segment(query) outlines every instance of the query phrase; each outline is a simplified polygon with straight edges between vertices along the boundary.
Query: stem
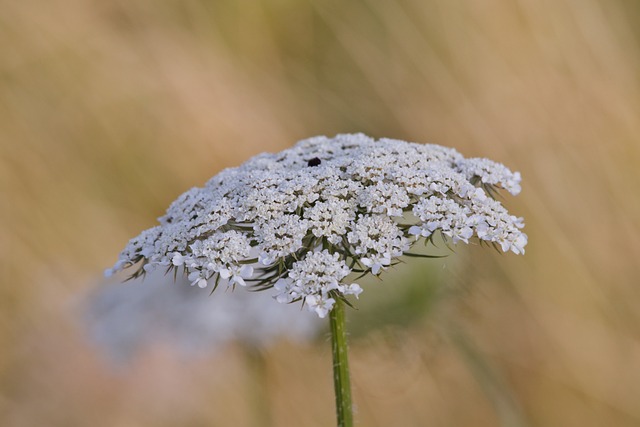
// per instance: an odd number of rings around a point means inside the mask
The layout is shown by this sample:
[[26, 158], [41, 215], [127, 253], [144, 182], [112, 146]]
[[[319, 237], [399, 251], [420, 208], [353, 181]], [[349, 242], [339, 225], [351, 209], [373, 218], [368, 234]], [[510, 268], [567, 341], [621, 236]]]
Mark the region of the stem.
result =
[[248, 395], [250, 402], [252, 421], [252, 426], [257, 427], [268, 427], [272, 426], [272, 415], [270, 409], [269, 402], [267, 366], [265, 356], [260, 349], [254, 348], [249, 345], [243, 345], [248, 367], [251, 374], [251, 380], [250, 389]]
[[344, 302], [340, 299], [336, 297], [336, 302], [330, 314], [330, 322], [332, 341], [334, 384], [336, 401], [337, 423], [338, 427], [353, 427], [351, 391], [348, 360]]

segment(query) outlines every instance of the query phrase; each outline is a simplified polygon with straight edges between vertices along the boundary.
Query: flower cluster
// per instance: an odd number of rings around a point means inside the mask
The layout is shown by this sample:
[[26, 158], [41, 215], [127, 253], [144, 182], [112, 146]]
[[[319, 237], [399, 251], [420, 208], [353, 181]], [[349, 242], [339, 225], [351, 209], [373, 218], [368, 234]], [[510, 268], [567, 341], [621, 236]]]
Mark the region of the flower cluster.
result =
[[278, 302], [300, 301], [324, 318], [337, 299], [363, 291], [356, 283], [344, 283], [350, 272], [377, 275], [404, 255], [420, 239], [431, 241], [436, 234], [453, 243], [469, 243], [473, 237], [506, 251], [522, 254], [528, 238], [521, 230], [524, 220], [511, 215], [493, 196], [501, 188], [516, 196], [520, 190], [520, 174], [488, 159], [476, 158], [466, 159], [454, 149], [431, 144], [419, 144], [389, 139], [375, 140], [361, 134], [309, 138], [280, 153], [258, 155], [237, 168], [226, 169], [214, 177], [202, 188], [194, 188], [180, 196], [159, 220], [160, 224], [131, 240], [108, 275], [136, 264], [141, 264], [134, 277], [159, 267], [183, 269], [194, 286], [252, 285], [259, 289], [276, 288]]
[[267, 349], [283, 339], [296, 342], [305, 342], [313, 339], [319, 332], [323, 325], [313, 313], [302, 312], [296, 307], [271, 304], [272, 300], [267, 293], [251, 292], [247, 289], [238, 289], [233, 292], [222, 292], [214, 298], [203, 298], [199, 289], [187, 287], [188, 279], [177, 277], [178, 283], [173, 283], [173, 278], [157, 271], [146, 276], [135, 280], [136, 284], [104, 283], [86, 298], [84, 309], [84, 322], [93, 341], [97, 343], [110, 359], [118, 363], [129, 362], [142, 350], [154, 345], [161, 344], [185, 356], [195, 356], [214, 353], [232, 342], [238, 342], [250, 349]]

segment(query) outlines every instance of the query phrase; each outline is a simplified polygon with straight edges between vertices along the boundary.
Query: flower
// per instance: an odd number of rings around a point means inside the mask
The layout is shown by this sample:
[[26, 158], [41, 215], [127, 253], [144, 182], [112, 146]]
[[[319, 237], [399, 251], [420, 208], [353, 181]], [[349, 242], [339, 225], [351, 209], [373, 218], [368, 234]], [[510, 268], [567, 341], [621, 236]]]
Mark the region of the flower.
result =
[[346, 285], [341, 284], [342, 279], [346, 277], [351, 271], [337, 252], [332, 254], [325, 250], [321, 252], [311, 252], [302, 260], [294, 263], [288, 273], [288, 279], [279, 279], [275, 286], [279, 293], [275, 296], [279, 302], [289, 302], [299, 299], [303, 299], [309, 308], [317, 313], [323, 319], [332, 308], [335, 301], [331, 296], [331, 291], [338, 291], [342, 295], [358, 295], [361, 291], [360, 286], [354, 283]]
[[272, 303], [272, 298], [265, 293], [250, 292], [245, 288], [230, 292], [223, 292], [214, 298], [206, 298], [196, 289], [190, 288], [184, 278], [178, 278], [179, 283], [173, 283], [173, 277], [157, 271], [145, 277], [143, 284], [141, 278], [125, 285], [117, 283], [103, 284], [84, 299], [83, 314], [90, 338], [115, 362], [120, 363], [131, 361], [135, 355], [146, 347], [159, 344], [167, 346], [184, 356], [194, 356], [216, 352], [232, 342], [238, 342], [251, 349], [267, 349], [282, 339], [297, 342], [309, 341], [319, 333], [323, 325], [314, 314], [305, 312], [294, 306], [281, 306]]
[[150, 229], [130, 241], [109, 274], [140, 264], [134, 276], [142, 275], [159, 266], [183, 270], [192, 284], [200, 287], [250, 285], [258, 289], [276, 289], [275, 300], [284, 303], [300, 301], [320, 317], [325, 317], [337, 299], [360, 294], [361, 287], [348, 280], [350, 273], [379, 274], [398, 260], [421, 238], [431, 242], [436, 234], [453, 243], [487, 242], [506, 252], [523, 254], [528, 238], [522, 231], [523, 219], [510, 214], [494, 196], [501, 188], [516, 196], [520, 191], [521, 174], [488, 159], [466, 159], [456, 150], [432, 144], [419, 144], [389, 139], [374, 140], [360, 133], [333, 137], [315, 137], [301, 141], [291, 148], [275, 154], [265, 153], [254, 157], [239, 167], [227, 169], [215, 176], [202, 188], [193, 188], [178, 198], [160, 220], [160, 225]]

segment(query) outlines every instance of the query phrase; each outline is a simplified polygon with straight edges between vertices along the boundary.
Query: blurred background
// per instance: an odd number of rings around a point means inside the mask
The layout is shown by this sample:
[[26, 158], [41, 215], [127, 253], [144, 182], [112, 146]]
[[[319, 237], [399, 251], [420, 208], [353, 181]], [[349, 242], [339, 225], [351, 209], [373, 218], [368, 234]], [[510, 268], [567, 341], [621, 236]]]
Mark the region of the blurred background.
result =
[[308, 136], [352, 132], [453, 146], [466, 156], [487, 156], [523, 173], [523, 193], [505, 202], [511, 212], [525, 217], [530, 242], [525, 256], [503, 255], [472, 245], [443, 260], [429, 260], [386, 273], [382, 283], [369, 283], [357, 311], [349, 312], [352, 329], [351, 357], [356, 419], [361, 426], [640, 426], [640, 86], [640, 3], [632, 0], [490, 1], [114, 0], [0, 1], [0, 349], [0, 424], [4, 426], [326, 426], [335, 423], [329, 342], [323, 330], [302, 343], [281, 338], [254, 352], [232, 339], [213, 350], [186, 356], [174, 350], [171, 340], [153, 341], [117, 368], [87, 331], [86, 301], [103, 283], [102, 270], [112, 265], [127, 240], [150, 227], [179, 194], [262, 151], [279, 151]]

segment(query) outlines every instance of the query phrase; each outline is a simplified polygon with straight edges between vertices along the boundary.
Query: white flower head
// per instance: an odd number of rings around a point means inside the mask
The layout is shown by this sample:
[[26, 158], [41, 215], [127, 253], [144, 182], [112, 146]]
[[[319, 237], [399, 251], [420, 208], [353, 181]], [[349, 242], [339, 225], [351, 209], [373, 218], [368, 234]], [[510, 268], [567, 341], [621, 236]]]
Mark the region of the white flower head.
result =
[[515, 195], [520, 191], [520, 174], [488, 159], [466, 159], [454, 149], [431, 144], [419, 144], [389, 139], [375, 140], [361, 134], [309, 138], [280, 153], [258, 155], [236, 168], [226, 169], [214, 177], [202, 188], [193, 188], [178, 198], [160, 220], [160, 224], [130, 241], [108, 275], [140, 263], [135, 277], [161, 266], [167, 269], [182, 269], [192, 284], [200, 287], [217, 286], [221, 283], [275, 290], [274, 299], [282, 303], [300, 301], [320, 317], [325, 317], [338, 299], [350, 295], [358, 296], [363, 290], [346, 278], [353, 272], [378, 275], [395, 263], [421, 238], [431, 240], [436, 233], [453, 243], [469, 243], [474, 239], [490, 243], [505, 252], [523, 253], [528, 237], [522, 232], [523, 220], [510, 214], [493, 196], [501, 188]]
[[178, 277], [178, 283], [173, 283], [173, 275], [164, 275], [162, 271], [157, 271], [146, 276], [125, 284], [115, 283], [103, 283], [83, 301], [85, 318], [83, 324], [87, 326], [91, 337], [116, 363], [130, 362], [135, 354], [151, 345], [160, 343], [184, 356], [208, 355], [222, 349], [232, 342], [240, 342], [249, 348], [265, 349], [274, 345], [282, 339], [303, 342], [313, 339], [323, 326], [316, 313], [302, 311], [294, 305], [286, 306], [275, 304], [266, 292], [251, 292], [246, 288], [239, 288], [232, 292], [222, 292], [214, 298], [204, 298], [199, 288], [189, 288], [185, 279]]
[[318, 202], [304, 211], [304, 216], [309, 222], [309, 228], [315, 237], [325, 237], [331, 243], [336, 245], [341, 242], [342, 236], [346, 234], [355, 218], [355, 210], [353, 204], [343, 199], [334, 198], [323, 202]]

